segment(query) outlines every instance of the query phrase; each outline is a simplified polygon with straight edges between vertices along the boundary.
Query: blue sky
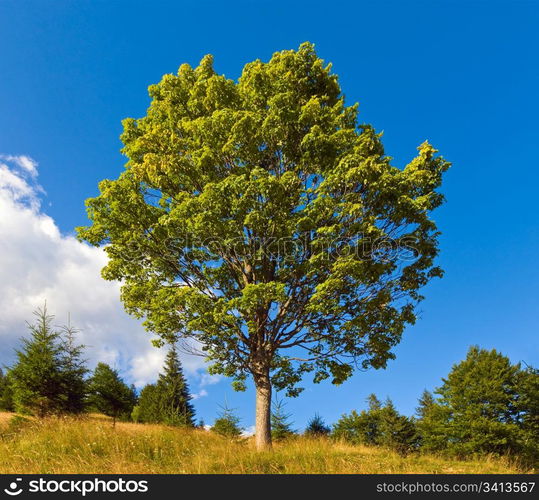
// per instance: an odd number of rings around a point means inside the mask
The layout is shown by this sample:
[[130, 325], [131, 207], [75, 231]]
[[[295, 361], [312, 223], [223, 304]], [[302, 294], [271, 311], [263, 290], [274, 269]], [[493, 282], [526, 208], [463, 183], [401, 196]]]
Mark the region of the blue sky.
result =
[[[446, 271], [445, 277], [427, 286], [420, 322], [408, 329], [387, 370], [358, 373], [341, 387], [306, 384], [306, 392], [286, 406], [300, 429], [315, 411], [332, 423], [344, 412], [362, 408], [369, 392], [391, 397], [402, 412], [412, 414], [421, 390], [437, 386], [453, 364], [463, 358], [470, 344], [499, 349], [513, 360], [538, 365], [538, 277], [539, 225], [536, 220], [539, 179], [537, 144], [539, 140], [538, 2], [360, 2], [213, 2], [17, 0], [0, 0], [0, 155], [27, 155], [39, 163], [39, 183], [45, 191], [39, 213], [49, 215], [67, 242], [75, 226], [86, 224], [84, 199], [97, 193], [97, 182], [104, 178], [115, 178], [123, 167], [119, 137], [123, 117], [142, 117], [148, 104], [147, 87], [186, 62], [196, 65], [204, 54], [213, 53], [217, 71], [236, 79], [244, 64], [254, 59], [268, 60], [274, 51], [296, 48], [305, 40], [315, 43], [319, 55], [334, 66], [349, 104], [360, 102], [360, 119], [383, 131], [386, 151], [400, 167], [410, 160], [419, 144], [428, 138], [453, 165], [442, 188], [448, 202], [434, 214], [442, 234], [440, 264]], [[235, 394], [226, 380], [210, 384], [199, 370], [191, 380], [195, 390], [208, 392], [194, 402], [201, 418], [210, 423], [226, 396], [229, 406], [236, 407], [245, 426], [253, 425], [253, 393]], [[0, 363], [11, 361], [12, 337], [3, 342]], [[131, 362], [121, 349], [116, 361], [121, 369]], [[0, 310], [7, 297], [7, 284], [0, 282]], [[8, 263], [5, 247], [0, 257], [0, 269]], [[76, 322], [78, 310], [70, 310]]]

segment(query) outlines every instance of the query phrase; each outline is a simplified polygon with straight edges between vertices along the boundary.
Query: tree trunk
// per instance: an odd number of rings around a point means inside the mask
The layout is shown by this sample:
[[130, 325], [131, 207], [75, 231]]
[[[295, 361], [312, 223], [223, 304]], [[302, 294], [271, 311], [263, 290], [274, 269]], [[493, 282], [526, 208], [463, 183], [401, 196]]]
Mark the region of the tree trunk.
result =
[[255, 432], [255, 441], [257, 450], [261, 451], [271, 449], [272, 445], [271, 434], [271, 423], [270, 419], [271, 415], [271, 384], [269, 374], [269, 369], [263, 374], [255, 377], [256, 395], [256, 409]]

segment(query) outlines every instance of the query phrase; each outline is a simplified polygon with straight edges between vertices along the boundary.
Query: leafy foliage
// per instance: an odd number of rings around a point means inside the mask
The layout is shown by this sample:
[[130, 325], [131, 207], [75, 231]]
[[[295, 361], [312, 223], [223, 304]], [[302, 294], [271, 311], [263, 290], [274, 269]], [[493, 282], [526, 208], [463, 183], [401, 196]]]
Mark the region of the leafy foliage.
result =
[[539, 466], [539, 370], [531, 366], [520, 372], [519, 383], [519, 397], [517, 403], [517, 411], [520, 413], [522, 434], [521, 442], [522, 452], [529, 460], [537, 466]]
[[[142, 421], [140, 414], [140, 408], [139, 404], [136, 404], [133, 408], [133, 409], [130, 416], [131, 420], [136, 423], [141, 423]], [[139, 395], [139, 399], [140, 401], [140, 397]]]
[[347, 107], [336, 75], [318, 58], [311, 43], [303, 43], [298, 50], [277, 52], [267, 64], [257, 60], [246, 65], [237, 83], [214, 72], [212, 56], [205, 56], [196, 69], [184, 63], [176, 75], [169, 74], [148, 89], [152, 100], [146, 117], [123, 120], [123, 152], [128, 158], [125, 171], [116, 179], [100, 182], [100, 196], [86, 201], [91, 226], [77, 229], [80, 238], [96, 246], [104, 244], [110, 260], [102, 272], [105, 279], [122, 281], [122, 299], [129, 314], [145, 318], [145, 326], [169, 341], [179, 337], [196, 338], [213, 364], [211, 371], [235, 378], [234, 388], [243, 389], [246, 377], [252, 375], [257, 386], [266, 387], [270, 376], [273, 386], [296, 396], [301, 389], [297, 386], [304, 373], [311, 372], [316, 383], [328, 378], [338, 385], [350, 376], [354, 366], [384, 368], [406, 325], [415, 322], [414, 306], [422, 299], [419, 289], [443, 272], [432, 263], [438, 252], [437, 229], [429, 214], [444, 201], [437, 191], [448, 164], [427, 141], [419, 147], [419, 155], [403, 169], [392, 166], [378, 135], [370, 125], [358, 125], [356, 105]]
[[134, 388], [125, 384], [118, 374], [118, 372], [105, 363], [98, 363], [90, 380], [88, 388], [89, 396], [89, 403], [100, 412], [113, 418], [114, 423], [118, 417], [129, 418], [137, 401], [137, 397]]

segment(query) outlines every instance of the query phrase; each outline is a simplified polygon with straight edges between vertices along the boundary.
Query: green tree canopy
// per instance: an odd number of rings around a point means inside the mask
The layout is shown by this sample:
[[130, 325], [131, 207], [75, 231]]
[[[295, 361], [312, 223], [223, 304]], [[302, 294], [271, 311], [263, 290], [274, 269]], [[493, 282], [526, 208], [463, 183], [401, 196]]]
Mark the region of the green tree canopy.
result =
[[82, 413], [86, 408], [87, 387], [85, 378], [88, 372], [86, 365], [86, 360], [82, 357], [85, 346], [76, 343], [76, 335], [79, 331], [72, 326], [69, 318], [67, 325], [62, 328], [61, 354], [62, 368], [62, 392], [64, 400], [64, 410], [68, 413], [75, 414]]
[[104, 247], [110, 260], [101, 273], [105, 279], [122, 281], [122, 299], [129, 314], [145, 318], [145, 326], [170, 341], [180, 337], [196, 339], [211, 363], [211, 372], [233, 377], [238, 390], [251, 375], [257, 390], [256, 435], [260, 449], [271, 444], [270, 422], [272, 386], [296, 396], [303, 373], [312, 372], [316, 383], [328, 378], [338, 385], [350, 376], [355, 366], [382, 368], [393, 357], [392, 348], [400, 341], [405, 325], [415, 322], [415, 306], [422, 298], [419, 291], [430, 279], [443, 273], [433, 262], [438, 252], [437, 229], [429, 213], [444, 201], [438, 190], [448, 164], [427, 141], [419, 147], [419, 155], [403, 168], [394, 167], [373, 127], [357, 122], [357, 105], [347, 106], [336, 76], [315, 53], [313, 45], [304, 42], [299, 49], [275, 53], [269, 62], [255, 61], [246, 65], [237, 83], [215, 72], [211, 55], [205, 56], [196, 69], [184, 63], [176, 75], [169, 74], [148, 89], [152, 100], [145, 117], [124, 120], [122, 139], [128, 162], [117, 180], [103, 180], [99, 185], [100, 195], [86, 202], [91, 225], [77, 230], [81, 239]]
[[305, 431], [305, 435], [313, 437], [319, 437], [328, 436], [331, 432], [331, 428], [327, 425], [322, 417], [317, 413], [308, 421]]
[[13, 390], [11, 377], [8, 371], [5, 375], [0, 368], [0, 410], [7, 411], [14, 411]]
[[243, 429], [240, 425], [240, 418], [235, 414], [234, 409], [228, 407], [226, 403], [221, 408], [221, 410], [211, 429], [212, 431], [229, 438], [236, 439], [242, 435]]
[[161, 421], [161, 403], [156, 390], [156, 384], [146, 384], [141, 391], [138, 400], [136, 415], [136, 421], [146, 423], [157, 423]]
[[139, 402], [138, 419], [143, 422], [158, 422], [170, 425], [179, 425], [194, 426], [195, 411], [191, 401], [192, 397], [189, 392], [188, 385], [184, 376], [176, 347], [172, 345], [166, 357], [163, 373], [159, 377], [156, 383], [145, 386], [141, 392]]
[[414, 420], [398, 413], [389, 397], [383, 405], [373, 393], [367, 398], [368, 408], [358, 413], [355, 409], [349, 414], [344, 415], [334, 424], [332, 434], [335, 439], [342, 439], [356, 444], [375, 445], [391, 448], [402, 454], [406, 454], [417, 449], [419, 445], [419, 439]]
[[181, 425], [194, 426], [195, 411], [191, 401], [192, 397], [186, 380], [183, 371], [176, 347], [173, 343], [168, 352], [165, 361], [163, 373], [160, 374], [156, 385], [161, 397], [161, 406], [162, 418], [164, 422], [170, 425]]
[[128, 386], [120, 377], [118, 372], [105, 363], [98, 363], [90, 380], [88, 388], [89, 396], [89, 402], [95, 409], [104, 414], [113, 418], [113, 425], [115, 425], [117, 418], [130, 415], [137, 401], [137, 397], [134, 388]]
[[427, 448], [436, 449], [445, 449], [460, 455], [466, 455], [479, 452], [504, 454], [510, 453], [539, 458], [539, 441], [537, 431], [537, 402], [539, 394], [539, 376], [536, 369], [522, 370], [520, 364], [512, 364], [508, 358], [495, 350], [485, 350], [473, 345], [469, 350], [465, 359], [454, 366], [440, 388], [434, 392], [439, 396], [434, 400], [423, 396], [420, 406], [419, 428]]
[[523, 452], [526, 457], [539, 468], [539, 370], [529, 365], [526, 369], [521, 371], [519, 383], [519, 396], [517, 404], [517, 410], [521, 418], [521, 425], [523, 433], [522, 442]]
[[28, 325], [31, 337], [22, 339], [23, 346], [21, 350], [16, 350], [17, 362], [10, 371], [10, 377], [12, 381], [13, 397], [16, 409], [20, 411], [34, 413], [41, 417], [52, 413], [77, 412], [83, 411], [84, 383], [83, 377], [85, 372], [84, 363], [80, 358], [82, 347], [75, 344], [73, 335], [75, 330], [70, 327], [65, 328], [66, 337], [62, 337], [62, 331], [54, 328], [52, 324], [54, 316], [49, 315], [45, 306], [34, 311], [36, 322]]

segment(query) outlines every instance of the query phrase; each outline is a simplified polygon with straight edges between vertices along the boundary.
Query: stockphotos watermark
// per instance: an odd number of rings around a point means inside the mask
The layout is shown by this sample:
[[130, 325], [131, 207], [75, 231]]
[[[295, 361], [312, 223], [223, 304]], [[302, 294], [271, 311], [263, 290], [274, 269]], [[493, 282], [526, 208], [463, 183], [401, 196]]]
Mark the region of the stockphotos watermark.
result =
[[25, 485], [22, 477], [10, 480], [8, 487], [3, 490], [7, 495], [14, 497], [24, 493], [64, 493], [79, 494], [84, 498], [87, 494], [96, 493], [144, 493], [148, 492], [148, 481], [144, 480], [127, 480], [122, 478], [114, 479], [101, 479], [97, 478], [89, 479], [63, 479], [59, 480], [42, 478], [29, 480]]
[[397, 261], [414, 262], [421, 254], [419, 247], [420, 241], [416, 236], [408, 235], [395, 238], [384, 236], [374, 238], [361, 234], [347, 237], [325, 238], [320, 237], [313, 240], [310, 236], [290, 237], [252, 236], [248, 238], [244, 236], [224, 239], [211, 237], [201, 239], [187, 234], [180, 234], [175, 237], [138, 241], [132, 239], [121, 248], [122, 259], [133, 262], [145, 262], [149, 257], [167, 261], [175, 261], [180, 257], [182, 262], [189, 263], [197, 262], [201, 259], [210, 260], [245, 258], [254, 261], [263, 260], [281, 262], [304, 260], [316, 255], [331, 260], [337, 257], [354, 257], [359, 260], [365, 260], [388, 263]]

